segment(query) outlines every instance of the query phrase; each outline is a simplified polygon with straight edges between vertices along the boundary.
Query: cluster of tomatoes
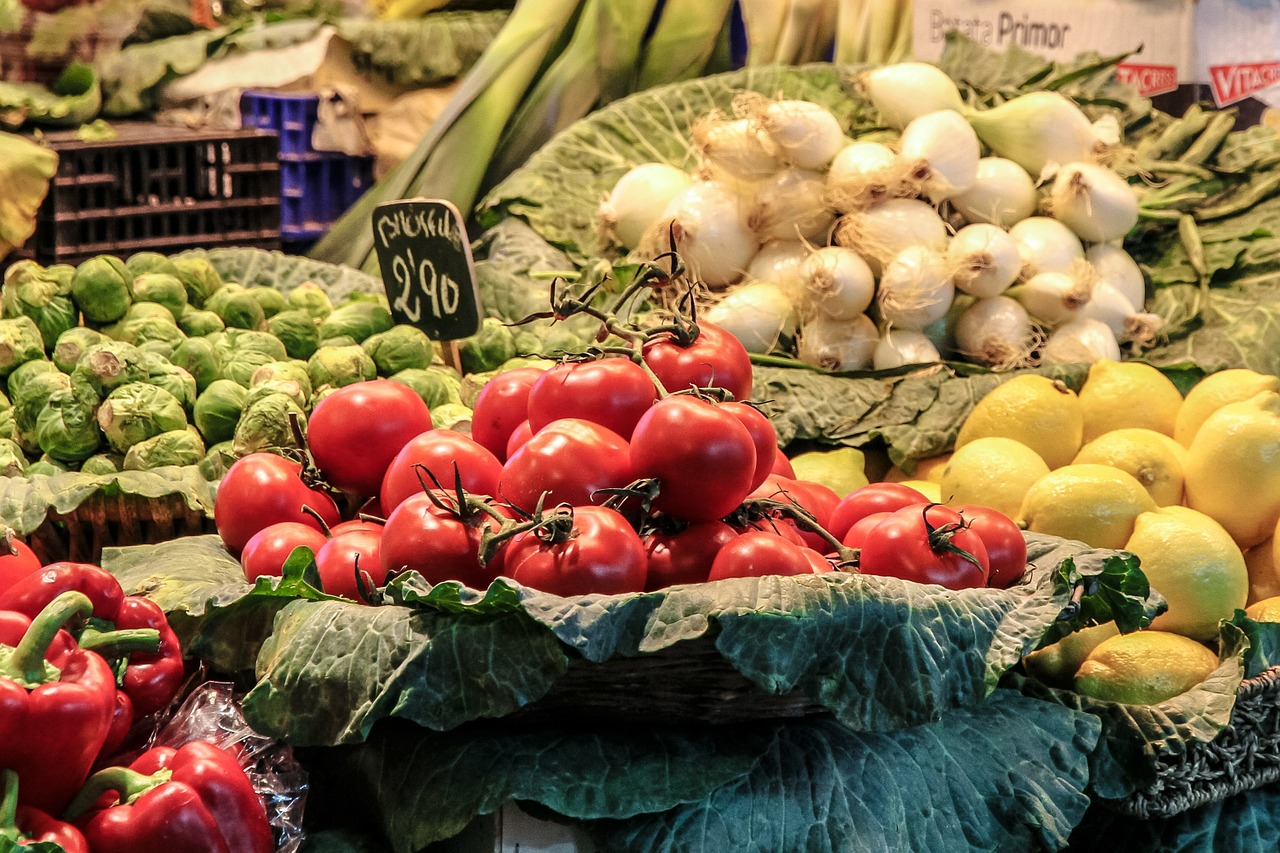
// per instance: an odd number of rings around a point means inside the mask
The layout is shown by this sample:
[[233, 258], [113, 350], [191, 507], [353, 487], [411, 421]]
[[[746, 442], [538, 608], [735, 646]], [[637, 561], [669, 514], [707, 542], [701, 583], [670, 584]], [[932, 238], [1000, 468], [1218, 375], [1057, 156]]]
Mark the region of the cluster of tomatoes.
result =
[[[361, 520], [341, 521], [337, 506], [326, 490], [306, 485], [300, 463], [266, 453], [247, 456], [231, 467], [220, 487], [215, 516], [227, 548], [241, 556], [247, 578], [276, 574], [296, 546], [312, 548], [325, 591], [357, 599], [399, 572], [416, 571], [433, 584], [452, 579], [482, 590], [499, 574], [556, 595], [627, 593], [731, 577], [808, 574], [852, 567], [852, 554], [842, 543], [860, 517], [886, 507], [795, 477], [769, 420], [747, 402], [753, 381], [749, 356], [735, 338], [709, 323], [652, 336], [636, 352], [500, 372], [478, 394], [470, 435], [432, 427], [429, 411], [414, 391], [382, 379], [343, 387], [316, 405], [308, 424], [308, 445], [316, 468], [328, 487], [368, 499]], [[900, 524], [919, 524], [928, 559], [871, 559], [879, 541], [891, 542], [888, 525], [875, 527], [864, 548], [863, 570], [958, 587], [986, 585], [993, 572], [976, 516], [951, 522], [952, 510], [933, 505]], [[933, 571], [921, 566], [947, 563], [958, 555], [972, 570]], [[1020, 532], [1004, 518], [1020, 544]]]

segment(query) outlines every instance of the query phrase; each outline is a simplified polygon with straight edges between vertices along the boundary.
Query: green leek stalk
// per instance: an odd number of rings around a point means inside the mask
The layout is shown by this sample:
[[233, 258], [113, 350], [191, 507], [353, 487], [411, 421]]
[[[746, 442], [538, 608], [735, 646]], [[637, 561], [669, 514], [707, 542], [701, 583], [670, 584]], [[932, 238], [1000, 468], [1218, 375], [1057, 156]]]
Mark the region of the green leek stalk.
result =
[[600, 103], [609, 103], [634, 91], [646, 33], [659, 0], [603, 0], [598, 5], [598, 43], [596, 47], [599, 64]]
[[700, 76], [715, 53], [732, 6], [732, 0], [667, 0], [657, 24], [644, 50], [637, 82], [637, 90]]
[[823, 55], [833, 36], [829, 19], [830, 4], [825, 0], [791, 0], [778, 40], [773, 59], [777, 63], [796, 64], [812, 61]]
[[[746, 65], [751, 66], [769, 64], [775, 61], [779, 36], [791, 5], [790, 0], [741, 0], [740, 5], [747, 42]], [[850, 0], [840, 0], [847, 5]]]

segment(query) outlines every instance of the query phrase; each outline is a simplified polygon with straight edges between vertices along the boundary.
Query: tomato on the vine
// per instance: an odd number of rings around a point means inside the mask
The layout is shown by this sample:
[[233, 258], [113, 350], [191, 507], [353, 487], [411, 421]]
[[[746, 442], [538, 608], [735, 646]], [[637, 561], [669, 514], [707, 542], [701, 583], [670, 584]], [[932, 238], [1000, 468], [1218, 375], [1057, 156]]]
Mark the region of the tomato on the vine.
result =
[[434, 485], [430, 473], [444, 489], [453, 489], [455, 482], [455, 463], [464, 489], [471, 494], [495, 496], [503, 465], [492, 453], [470, 438], [457, 431], [445, 429], [433, 429], [418, 435], [406, 444], [387, 469], [381, 488], [380, 502], [384, 512], [391, 513], [406, 498]]
[[504, 463], [512, 457], [533, 435], [533, 431], [527, 418], [513, 430], [506, 443], [505, 450]]
[[279, 522], [260, 530], [249, 539], [241, 554], [241, 561], [245, 577], [251, 584], [260, 576], [281, 576], [284, 564], [296, 548], [303, 547], [309, 548], [314, 556], [327, 543], [328, 537], [322, 532], [311, 526], [296, 522]]
[[729, 391], [738, 402], [750, 398], [752, 386], [752, 368], [749, 354], [739, 340], [721, 327], [705, 322], [697, 322], [697, 338], [685, 347], [673, 333], [661, 333], [651, 338], [643, 346], [642, 355], [645, 362], [659, 379], [667, 391], [672, 393], [693, 388], [719, 387]]
[[690, 395], [669, 396], [651, 407], [636, 425], [630, 448], [632, 468], [636, 478], [657, 478], [660, 490], [652, 507], [677, 518], [692, 521], [713, 520], [723, 517], [738, 507], [750, 491], [755, 469], [755, 447], [750, 433], [737, 417], [716, 404]]
[[528, 400], [531, 388], [544, 372], [538, 368], [526, 367], [500, 372], [486, 383], [477, 396], [473, 410], [471, 437], [502, 461], [508, 457], [507, 442], [519, 426], [528, 419]]
[[842, 544], [849, 548], [860, 549], [864, 546], [868, 536], [875, 526], [892, 515], [892, 512], [876, 512], [862, 517], [852, 525], [842, 538]]
[[535, 434], [555, 420], [573, 418], [587, 420], [605, 427], [625, 439], [629, 439], [636, 424], [657, 399], [657, 389], [644, 369], [629, 359], [621, 357], [608, 357], [591, 361], [561, 363], [543, 372], [530, 389], [527, 401], [530, 426]]
[[543, 505], [550, 507], [560, 503], [583, 507], [597, 501], [592, 497], [599, 489], [624, 487], [633, 480], [628, 444], [622, 437], [596, 422], [573, 418], [566, 418], [553, 422], [535, 434], [509, 458], [502, 470], [498, 490], [498, 497], [524, 511], [532, 513], [543, 493], [548, 493]]
[[518, 535], [509, 542], [504, 560], [506, 573], [519, 583], [553, 594], [564, 596], [594, 593], [617, 594], [643, 591], [646, 585], [647, 563], [644, 546], [639, 536], [622, 515], [609, 508], [593, 506], [579, 506], [572, 509], [572, 532], [551, 533], [544, 536], [538, 531], [529, 531]]
[[790, 461], [781, 448], [777, 448], [772, 460], [770, 472], [790, 479], [795, 479], [795, 473]]
[[776, 430], [766, 416], [756, 408], [746, 403], [738, 402], [721, 403], [721, 409], [735, 415], [751, 436], [756, 454], [756, 463], [750, 489], [756, 489], [772, 471], [775, 458], [778, 454]]
[[750, 531], [740, 535], [724, 545], [718, 552], [710, 570], [708, 581], [739, 577], [759, 577], [769, 575], [798, 575], [813, 574], [815, 567], [804, 551], [809, 550], [774, 533], [762, 531]]
[[829, 519], [828, 529], [840, 540], [860, 518], [873, 513], [894, 511], [903, 507], [929, 503], [929, 498], [910, 487], [898, 483], [880, 482], [860, 487], [846, 495], [834, 508]]
[[651, 591], [679, 584], [699, 583], [707, 580], [711, 564], [721, 547], [739, 534], [732, 527], [718, 520], [691, 523], [687, 528], [674, 533], [654, 532], [645, 537], [644, 542], [648, 560], [648, 575], [646, 590]]
[[1008, 588], [1023, 578], [1027, 565], [1027, 555], [1026, 542], [1021, 530], [1013, 520], [994, 508], [978, 505], [967, 505], [953, 508], [968, 522], [971, 529], [981, 537], [988, 553], [990, 567], [989, 586], [997, 588]]
[[[246, 455], [232, 465], [219, 484], [215, 506], [215, 524], [228, 550], [237, 557], [248, 541], [255, 533], [272, 524], [287, 521], [299, 522], [318, 530], [338, 524], [341, 520], [337, 506], [329, 495], [307, 486], [301, 479], [301, 464], [270, 453], [260, 452]], [[302, 510], [305, 505], [321, 516], [323, 523]]]
[[323, 589], [326, 593], [343, 596], [358, 601], [364, 600], [357, 578], [357, 571], [368, 576], [364, 581], [380, 588], [385, 582], [387, 576], [382, 566], [380, 551], [382, 535], [374, 531], [353, 531], [331, 538], [316, 554], [316, 562]]
[[317, 467], [331, 485], [340, 490], [366, 496], [377, 495], [385, 473], [395, 457], [411, 439], [433, 427], [428, 408], [420, 396], [405, 384], [384, 379], [352, 384], [340, 388], [316, 404], [308, 420], [307, 442]]
[[[485, 589], [501, 571], [501, 560], [496, 558], [481, 567], [478, 557], [481, 537], [486, 529], [498, 531], [502, 522], [480, 511], [465, 521], [454, 510], [441, 508], [426, 492], [407, 497], [389, 516], [383, 532], [381, 551], [382, 568], [385, 576], [408, 570], [416, 571], [433, 585], [454, 579], [473, 589]], [[437, 500], [447, 500], [447, 496], [436, 495]]]
[[986, 586], [989, 574], [989, 559], [982, 538], [970, 528], [960, 514], [940, 504], [921, 504], [898, 509], [872, 529], [860, 551], [859, 568], [862, 573], [896, 577], [921, 583], [938, 584], [954, 590]]

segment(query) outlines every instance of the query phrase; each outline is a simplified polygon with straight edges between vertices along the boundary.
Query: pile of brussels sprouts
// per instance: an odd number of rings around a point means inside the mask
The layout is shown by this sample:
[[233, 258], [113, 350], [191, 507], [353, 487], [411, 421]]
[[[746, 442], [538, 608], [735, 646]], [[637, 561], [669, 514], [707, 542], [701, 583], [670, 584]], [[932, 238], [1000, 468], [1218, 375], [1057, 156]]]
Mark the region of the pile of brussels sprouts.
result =
[[[197, 464], [208, 479], [217, 479], [234, 458], [262, 449], [296, 444], [289, 415], [303, 416], [332, 389], [384, 376], [414, 388], [443, 424], [470, 418], [460, 399], [461, 375], [441, 363], [438, 346], [417, 328], [394, 324], [382, 294], [354, 294], [335, 307], [322, 287], [308, 281], [285, 293], [271, 287], [225, 282], [205, 257], [140, 253], [124, 261], [104, 254], [75, 267], [22, 261], [7, 269], [0, 298], [0, 476], [27, 476], [75, 470], [97, 474]], [[510, 331], [488, 324], [477, 339], [488, 341], [482, 350], [508, 357]], [[474, 343], [467, 349], [481, 370], [490, 366]]]

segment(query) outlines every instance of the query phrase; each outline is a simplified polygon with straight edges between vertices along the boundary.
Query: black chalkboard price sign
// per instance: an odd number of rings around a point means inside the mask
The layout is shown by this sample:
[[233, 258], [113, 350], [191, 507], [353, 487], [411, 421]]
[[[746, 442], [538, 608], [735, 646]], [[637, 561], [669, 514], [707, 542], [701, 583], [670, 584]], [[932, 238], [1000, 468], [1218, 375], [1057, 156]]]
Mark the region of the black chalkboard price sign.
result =
[[461, 213], [450, 201], [436, 199], [411, 199], [381, 204], [375, 208], [372, 218], [375, 247], [393, 319], [397, 322], [418, 327], [434, 340], [449, 341], [475, 334], [481, 326], [481, 313], [473, 260]]

